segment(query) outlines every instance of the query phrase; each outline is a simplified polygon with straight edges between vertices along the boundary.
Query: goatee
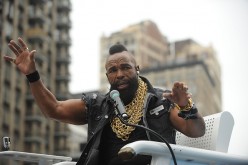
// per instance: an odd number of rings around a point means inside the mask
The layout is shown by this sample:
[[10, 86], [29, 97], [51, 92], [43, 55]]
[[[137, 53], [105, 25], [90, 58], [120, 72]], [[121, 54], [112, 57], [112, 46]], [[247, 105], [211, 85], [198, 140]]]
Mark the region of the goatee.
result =
[[[138, 88], [138, 79], [139, 78], [136, 77], [132, 78], [129, 82], [129, 87], [125, 89], [121, 90], [118, 90], [120, 94], [120, 97], [124, 105], [130, 104], [129, 103], [132, 101], [135, 96], [136, 92]], [[115, 85], [112, 85], [111, 88], [111, 90], [115, 90], [114, 89], [116, 90], [118, 89], [115, 89]]]

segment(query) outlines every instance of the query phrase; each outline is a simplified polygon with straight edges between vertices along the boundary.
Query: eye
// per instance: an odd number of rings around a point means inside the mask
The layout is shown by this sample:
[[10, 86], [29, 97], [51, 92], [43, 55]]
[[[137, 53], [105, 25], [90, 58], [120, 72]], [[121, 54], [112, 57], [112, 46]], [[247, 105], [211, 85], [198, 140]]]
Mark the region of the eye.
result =
[[128, 70], [130, 68], [128, 67], [123, 67], [123, 70]]
[[117, 68], [113, 67], [115, 68], [109, 68], [107, 71], [108, 74], [115, 73], [117, 70]]
[[131, 66], [127, 65], [125, 66], [124, 66], [120, 69], [124, 70], [128, 70], [132, 68]]

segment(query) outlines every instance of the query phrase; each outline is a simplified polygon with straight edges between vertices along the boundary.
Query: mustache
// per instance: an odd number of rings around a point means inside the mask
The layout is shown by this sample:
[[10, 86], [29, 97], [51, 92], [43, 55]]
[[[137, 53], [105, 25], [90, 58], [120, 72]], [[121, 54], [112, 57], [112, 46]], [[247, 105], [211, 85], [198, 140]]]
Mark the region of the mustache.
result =
[[125, 84], [129, 84], [131, 82], [124, 80], [121, 80], [117, 81], [112, 84], [111, 85], [111, 89], [116, 89], [117, 87], [117, 86]]

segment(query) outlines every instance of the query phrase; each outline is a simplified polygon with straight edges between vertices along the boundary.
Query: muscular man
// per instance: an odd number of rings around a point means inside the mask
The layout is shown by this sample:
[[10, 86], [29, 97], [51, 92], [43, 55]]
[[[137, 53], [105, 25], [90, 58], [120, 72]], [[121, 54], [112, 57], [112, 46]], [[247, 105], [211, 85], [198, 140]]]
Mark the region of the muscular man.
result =
[[[150, 163], [151, 157], [139, 155], [129, 161], [122, 161], [118, 156], [118, 151], [126, 144], [139, 140], [149, 140], [160, 141], [157, 137], [142, 129], [126, 126], [119, 119], [114, 112], [115, 105], [109, 94], [110, 92], [104, 94], [100, 94], [92, 96], [83, 94], [81, 99], [71, 99], [62, 101], [58, 101], [54, 95], [44, 86], [35, 65], [35, 50], [29, 51], [25, 42], [20, 37], [17, 42], [10, 40], [9, 47], [17, 57], [3, 56], [8, 61], [13, 62], [22, 73], [27, 76], [33, 96], [36, 102], [45, 116], [63, 122], [73, 124], [88, 124], [88, 142], [84, 150], [80, 159], [77, 164], [88, 164], [95, 165], [99, 164], [114, 165], [145, 165]], [[116, 44], [111, 47], [105, 65], [106, 71], [106, 75], [110, 84], [110, 91], [115, 90], [119, 91], [121, 99], [125, 107], [127, 113], [129, 117], [127, 121], [132, 124], [137, 124], [142, 125], [155, 131], [162, 135], [169, 143], [175, 143], [175, 129], [190, 137], [199, 137], [204, 135], [205, 131], [205, 125], [204, 121], [193, 102], [191, 96], [188, 92], [188, 88], [186, 84], [182, 82], [175, 82], [171, 91], [164, 91], [160, 89], [154, 88], [146, 78], [139, 75], [139, 68], [132, 54], [121, 44]]]

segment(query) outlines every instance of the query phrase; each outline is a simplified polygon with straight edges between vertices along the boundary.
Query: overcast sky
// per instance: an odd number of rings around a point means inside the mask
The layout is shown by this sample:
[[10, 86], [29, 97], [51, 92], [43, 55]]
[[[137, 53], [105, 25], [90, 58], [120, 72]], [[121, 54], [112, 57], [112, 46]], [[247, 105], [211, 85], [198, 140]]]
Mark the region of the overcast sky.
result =
[[113, 0], [106, 0], [102, 1], [96, 0], [71, 0], [72, 4], [71, 20], [72, 24], [71, 34], [72, 40], [71, 52], [72, 62], [70, 68], [71, 76], [70, 91], [74, 93], [80, 93], [84, 91], [95, 90], [99, 88], [99, 49], [100, 38], [103, 34], [107, 35], [120, 30], [132, 24], [135, 24], [141, 21], [149, 19], [156, 23], [162, 34], [166, 36], [170, 42], [178, 40], [190, 38], [204, 46], [212, 45], [216, 51], [217, 57], [219, 59], [222, 71], [222, 86], [223, 110], [231, 112], [234, 117], [235, 123], [229, 147], [229, 153], [248, 156], [248, 103], [248, 45], [248, 0], [146, 0], [127, 0], [123, 1]]

